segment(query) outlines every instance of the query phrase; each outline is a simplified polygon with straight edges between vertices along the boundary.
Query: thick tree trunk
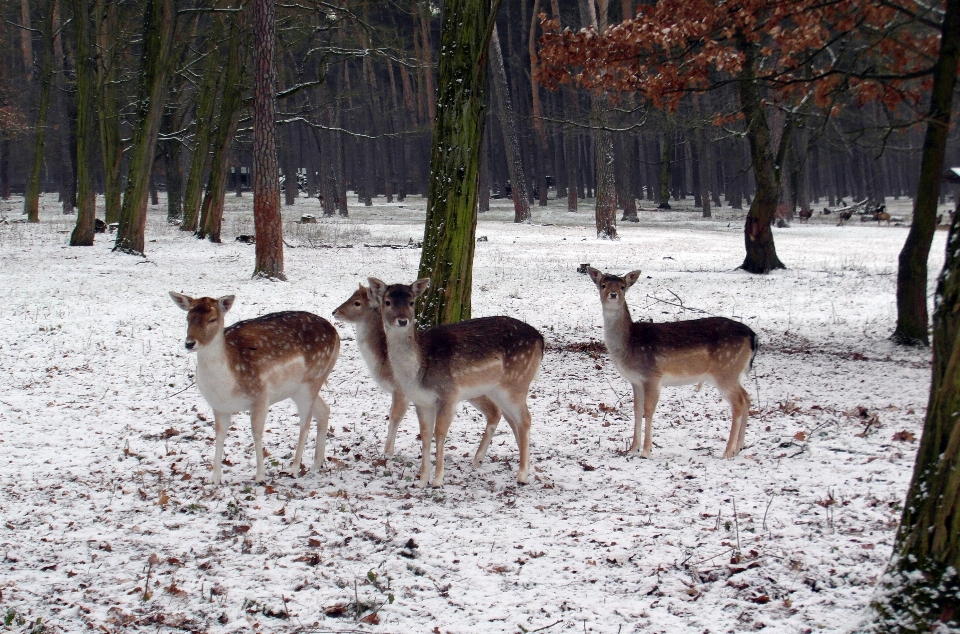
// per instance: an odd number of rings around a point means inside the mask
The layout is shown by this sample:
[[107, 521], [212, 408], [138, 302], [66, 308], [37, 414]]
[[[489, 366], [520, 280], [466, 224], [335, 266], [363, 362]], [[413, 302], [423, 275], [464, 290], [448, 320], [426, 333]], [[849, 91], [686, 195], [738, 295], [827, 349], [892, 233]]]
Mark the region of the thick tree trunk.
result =
[[10, 142], [7, 136], [7, 132], [0, 127], [0, 199], [7, 200], [10, 198], [10, 164], [9, 160], [10, 154]]
[[934, 80], [921, 161], [920, 176], [914, 203], [912, 224], [899, 258], [897, 282], [897, 324], [892, 338], [898, 343], [908, 345], [928, 345], [928, 315], [926, 299], [927, 283], [927, 261], [936, 225], [936, 212], [947, 143], [958, 59], [960, 59], [960, 18], [957, 14], [957, 0], [948, 0], [947, 9], [942, 26], [941, 50], [933, 72]]
[[196, 235], [201, 238], [206, 237], [212, 242], [219, 243], [228, 177], [230, 150], [237, 129], [242, 101], [245, 41], [242, 22], [244, 13], [235, 13], [230, 32], [230, 43], [227, 64], [224, 74], [224, 93], [222, 98], [216, 133], [212, 142], [214, 151], [211, 162], [209, 180], [201, 210], [202, 224]]
[[439, 86], [425, 230], [418, 277], [429, 277], [433, 283], [421, 299], [418, 312], [418, 323], [423, 327], [469, 319], [471, 315], [472, 268], [474, 255], [479, 161], [484, 122], [485, 92], [487, 80], [486, 60], [499, 1], [477, 0], [448, 0], [444, 5], [440, 50], [448, 51], [439, 60]]
[[277, 135], [276, 114], [276, 3], [271, 0], [253, 0], [254, 32], [254, 87], [253, 140], [254, 215], [256, 246], [256, 257], [254, 277], [285, 280], [283, 261], [282, 219], [280, 205], [279, 172], [276, 139]]
[[740, 267], [749, 273], [766, 274], [773, 270], [786, 268], [777, 256], [772, 233], [772, 223], [775, 218], [780, 191], [780, 181], [771, 146], [771, 136], [754, 72], [754, 50], [745, 50], [754, 46], [743, 44], [747, 59], [738, 78], [741, 111], [745, 117], [747, 129], [746, 135], [749, 143], [757, 189], [748, 213], [745, 226], [745, 237], [746, 257]]
[[147, 197], [152, 173], [158, 135], [167, 91], [177, 14], [174, 0], [148, 0], [144, 26], [144, 47], [139, 80], [137, 114], [130, 154], [130, 162], [114, 250], [137, 255], [144, 255], [144, 235], [147, 213]]
[[96, 209], [95, 173], [93, 169], [93, 153], [95, 138], [94, 126], [96, 70], [94, 66], [90, 14], [90, 6], [88, 0], [72, 0], [74, 14], [73, 18], [76, 42], [77, 90], [77, 153], [78, 209], [77, 220], [70, 239], [70, 246], [92, 246], [94, 242]]
[[40, 79], [41, 85], [37, 119], [35, 123], [35, 133], [34, 152], [25, 188], [24, 209], [28, 222], [39, 223], [39, 201], [41, 190], [44, 157], [45, 139], [49, 109], [54, 66], [53, 53], [53, 20], [55, 0], [48, 0], [42, 28], [42, 34], [44, 45], [43, 59]]
[[630, 150], [633, 140], [627, 132], [620, 132], [615, 142], [616, 155], [615, 159], [616, 171], [616, 185], [617, 197], [623, 210], [621, 221], [638, 222], [637, 207], [633, 192], [633, 184], [631, 176], [631, 160]]
[[512, 191], [515, 213], [514, 223], [527, 222], [531, 216], [527, 189], [518, 135], [516, 118], [511, 102], [497, 30], [495, 25], [490, 43], [490, 66], [493, 77], [494, 91], [501, 127]]

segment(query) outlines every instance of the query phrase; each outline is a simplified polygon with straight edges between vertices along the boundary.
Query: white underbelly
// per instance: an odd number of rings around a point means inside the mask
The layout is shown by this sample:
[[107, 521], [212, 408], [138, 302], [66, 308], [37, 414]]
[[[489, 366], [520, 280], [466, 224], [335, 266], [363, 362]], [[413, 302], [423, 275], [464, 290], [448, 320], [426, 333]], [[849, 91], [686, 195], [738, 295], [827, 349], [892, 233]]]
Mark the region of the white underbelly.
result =
[[706, 375], [672, 375], [664, 374], [661, 380], [661, 385], [666, 386], [677, 386], [701, 383], [701, 382], [713, 384], [712, 376]]
[[241, 392], [232, 376], [226, 376], [206, 375], [198, 373], [197, 380], [197, 385], [201, 394], [207, 402], [215, 411], [225, 413], [234, 413], [249, 410], [252, 405], [251, 399]]

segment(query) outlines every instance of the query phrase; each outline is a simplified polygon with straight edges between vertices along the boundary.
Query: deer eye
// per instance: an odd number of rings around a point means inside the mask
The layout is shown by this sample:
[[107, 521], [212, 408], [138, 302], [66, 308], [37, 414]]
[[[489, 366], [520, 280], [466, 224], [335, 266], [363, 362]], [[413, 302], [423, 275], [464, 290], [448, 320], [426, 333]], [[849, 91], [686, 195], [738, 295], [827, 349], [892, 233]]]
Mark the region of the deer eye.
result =
[[360, 301], [356, 301], [354, 305], [357, 306], [361, 306], [361, 302]]
[[217, 320], [217, 318], [213, 318], [207, 321], [208, 324], [212, 324], [216, 322]]
[[392, 303], [388, 300], [387, 300], [383, 303], [385, 303], [385, 306], [390, 306], [391, 304]]

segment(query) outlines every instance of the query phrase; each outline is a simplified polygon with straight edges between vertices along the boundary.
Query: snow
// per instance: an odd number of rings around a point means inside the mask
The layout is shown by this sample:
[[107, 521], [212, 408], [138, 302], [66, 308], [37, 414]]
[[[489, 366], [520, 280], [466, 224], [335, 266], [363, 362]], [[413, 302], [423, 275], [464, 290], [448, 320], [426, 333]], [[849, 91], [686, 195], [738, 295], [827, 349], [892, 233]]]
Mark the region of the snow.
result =
[[[214, 436], [212, 412], [191, 382], [196, 358], [184, 352], [185, 318], [166, 292], [238, 297], [228, 322], [281, 310], [308, 310], [326, 317], [369, 276], [407, 284], [417, 277], [425, 200], [350, 206], [350, 219], [325, 220], [315, 200], [286, 209], [286, 283], [252, 279], [254, 247], [231, 240], [252, 230], [251, 199], [228, 196], [222, 246], [199, 241], [164, 223], [165, 207], [150, 207], [146, 259], [111, 252], [112, 236], [98, 236], [94, 248], [66, 247], [74, 218], [61, 216], [54, 197], [44, 197], [41, 224], [0, 224], [0, 278], [6, 299], [0, 310], [0, 448], [0, 612], [53, 631], [404, 632], [635, 632], [848, 631], [864, 614], [888, 559], [918, 443], [892, 440], [900, 430], [920, 436], [930, 381], [929, 352], [892, 346], [896, 260], [907, 229], [858, 223], [838, 228], [829, 216], [775, 231], [778, 255], [791, 268], [762, 277], [741, 273], [743, 212], [723, 208], [706, 221], [691, 211], [640, 211], [640, 224], [621, 223], [618, 241], [596, 240], [591, 200], [570, 215], [563, 199], [533, 210], [532, 224], [514, 225], [512, 202], [498, 199], [479, 222], [474, 277], [474, 317], [506, 313], [543, 331], [549, 347], [531, 395], [533, 475], [530, 486], [516, 486], [517, 447], [507, 425], [501, 424], [485, 463], [475, 472], [469, 465], [483, 431], [483, 416], [464, 403], [451, 428], [443, 489], [413, 489], [420, 449], [412, 410], [401, 425], [395, 458], [382, 457], [390, 397], [376, 386], [362, 362], [351, 325], [338, 324], [342, 353], [323, 395], [332, 408], [326, 472], [294, 479], [285, 474], [297, 440], [296, 407], [289, 401], [271, 407], [266, 436], [267, 486], [254, 486], [255, 462], [247, 415], [237, 415], [227, 441], [223, 487], [209, 485]], [[594, 286], [576, 267], [584, 262], [608, 272], [644, 271], [627, 296], [634, 319], [669, 320], [715, 314], [743, 320], [761, 337], [754, 371], [745, 383], [754, 403], [741, 456], [722, 460], [730, 412], [713, 388], [664, 388], [655, 418], [652, 459], [625, 454], [633, 429], [630, 387], [591, 342], [602, 341], [600, 305]], [[945, 232], [937, 232], [930, 262], [930, 294], [943, 260]], [[16, 220], [22, 200], [12, 199], [0, 211]], [[317, 215], [318, 225], [293, 223], [303, 212]]]

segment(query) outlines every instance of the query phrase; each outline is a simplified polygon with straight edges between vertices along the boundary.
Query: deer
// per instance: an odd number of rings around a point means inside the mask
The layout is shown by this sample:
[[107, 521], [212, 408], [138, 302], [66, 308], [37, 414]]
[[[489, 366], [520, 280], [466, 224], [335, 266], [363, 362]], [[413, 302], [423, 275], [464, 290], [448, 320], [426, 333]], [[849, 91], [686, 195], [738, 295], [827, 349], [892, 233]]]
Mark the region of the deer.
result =
[[309, 312], [289, 311], [272, 313], [225, 327], [225, 316], [234, 304], [235, 296], [193, 298], [171, 290], [170, 295], [176, 305], [187, 312], [187, 332], [184, 346], [188, 352], [197, 354], [196, 384], [201, 394], [214, 411], [216, 440], [212, 479], [214, 486], [221, 483], [224, 443], [233, 413], [249, 410], [257, 464], [255, 481], [259, 483], [265, 480], [264, 456], [262, 439], [269, 406], [289, 398], [296, 404], [300, 420], [300, 434], [291, 472], [297, 478], [312, 418], [317, 419], [317, 437], [313, 464], [309, 472], [315, 472], [323, 466], [330, 409], [319, 393], [339, 357], [340, 340], [336, 329], [325, 319]]
[[429, 278], [418, 279], [410, 285], [386, 283], [376, 278], [368, 278], [369, 288], [378, 306], [386, 339], [388, 359], [398, 385], [415, 406], [419, 423], [422, 447], [421, 464], [417, 486], [425, 489], [429, 480], [429, 458], [433, 439], [436, 446], [436, 464], [431, 486], [442, 487], [444, 475], [444, 445], [458, 402], [485, 396], [497, 406], [513, 431], [519, 450], [518, 484], [527, 484], [530, 472], [529, 439], [531, 416], [527, 403], [529, 388], [537, 373], [544, 353], [544, 338], [535, 328], [519, 320], [505, 316], [485, 317], [432, 327], [418, 332], [413, 302], [429, 288]]
[[[383, 453], [388, 456], [393, 455], [398, 427], [409, 406], [409, 401], [395, 377], [388, 356], [386, 336], [376, 297], [369, 288], [360, 283], [357, 290], [333, 312], [334, 318], [355, 325], [357, 344], [364, 362], [378, 386], [392, 396], [387, 437]], [[482, 463], [497, 428], [502, 413], [495, 403], [484, 395], [468, 401], [484, 415], [487, 421], [483, 437], [474, 458], [472, 466], [476, 468]]]
[[[599, 291], [603, 318], [604, 342], [617, 370], [632, 385], [634, 398], [634, 433], [629, 452], [640, 452], [640, 457], [649, 458], [652, 450], [652, 419], [660, 396], [661, 386], [712, 383], [731, 406], [733, 420], [723, 458], [737, 456], [743, 447], [748, 415], [751, 402], [749, 395], [740, 382], [740, 377], [751, 369], [758, 345], [756, 335], [747, 325], [721, 316], [665, 323], [632, 322], [625, 297], [625, 292], [638, 281], [642, 271], [633, 271], [621, 277], [604, 273], [590, 266], [588, 273]], [[645, 425], [641, 452], [641, 421]]]

